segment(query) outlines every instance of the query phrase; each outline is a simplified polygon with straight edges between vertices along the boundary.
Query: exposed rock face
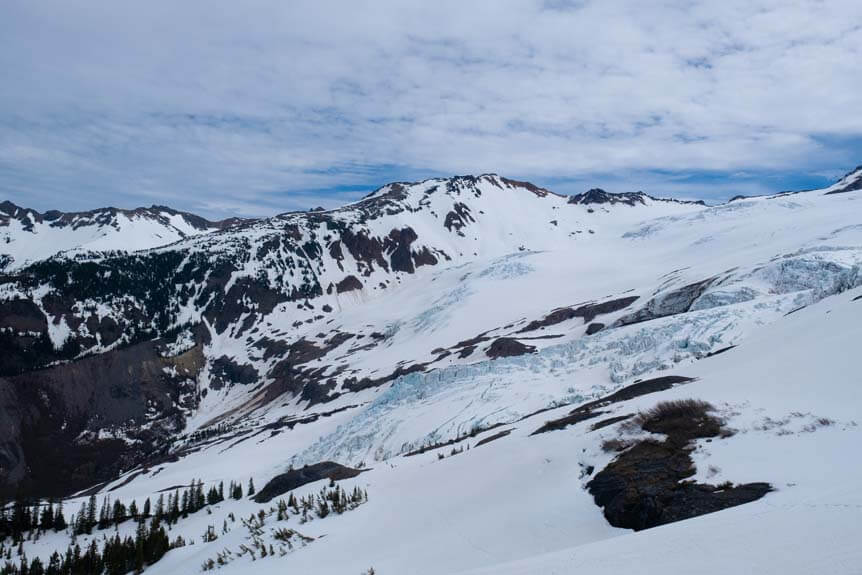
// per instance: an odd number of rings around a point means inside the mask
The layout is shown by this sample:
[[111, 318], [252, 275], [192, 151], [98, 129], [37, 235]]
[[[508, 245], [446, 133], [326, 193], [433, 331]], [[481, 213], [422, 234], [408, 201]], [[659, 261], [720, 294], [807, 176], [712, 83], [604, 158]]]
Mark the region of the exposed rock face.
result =
[[[168, 446], [167, 435], [182, 427], [186, 411], [207, 395], [240, 384], [248, 394], [237, 409], [253, 410], [281, 398], [309, 405], [330, 401], [341, 395], [385, 384], [403, 375], [426, 369], [427, 363], [393, 362], [374, 371], [350, 370], [349, 365], [326, 354], [344, 344], [343, 357], [382, 345], [387, 335], [372, 332], [355, 335], [369, 338], [349, 348], [352, 334], [337, 334], [337, 312], [356, 302], [346, 294], [360, 290], [370, 298], [403, 281], [421, 267], [505, 255], [524, 248], [522, 236], [534, 236], [531, 223], [510, 209], [512, 202], [530, 202], [541, 215], [541, 222], [556, 221], [554, 235], [541, 240], [555, 246], [581, 211], [566, 204], [566, 199], [528, 183], [485, 175], [386, 185], [355, 204], [334, 210], [286, 213], [267, 219], [212, 222], [160, 206], [130, 210], [107, 209], [68, 214], [27, 210], [9, 203], [0, 204], [0, 235], [14, 233], [28, 239], [41, 229], [54, 232], [95, 229], [112, 232], [142, 218], [148, 227], [171, 229], [170, 240], [128, 252], [104, 242], [59, 254], [52, 249], [25, 264], [13, 261], [12, 251], [0, 255], [0, 299], [0, 377], [4, 378], [0, 422], [8, 421], [0, 466], [0, 484], [39, 485], [41, 473], [29, 460], [35, 446], [23, 443], [28, 430], [43, 443], [64, 446], [71, 455], [84, 449], [82, 437], [117, 437], [97, 440], [102, 448], [95, 477], [102, 478]], [[63, 428], [45, 417], [44, 388], [60, 413], [94, 415]], [[491, 342], [488, 353], [497, 358], [531, 352], [534, 348], [514, 339]], [[602, 312], [607, 302], [559, 313], [548, 323], [572, 314], [588, 319]], [[196, 352], [195, 368], [179, 369], [176, 358]], [[446, 353], [467, 357], [488, 338]], [[123, 414], [127, 429], [101, 413], [103, 409]], [[84, 388], [95, 405], [76, 399]], [[77, 484], [76, 462], [68, 485]], [[506, 202], [497, 202], [493, 194], [505, 194]], [[141, 440], [132, 450], [127, 439]], [[494, 241], [479, 241], [487, 233]], [[166, 355], [164, 342], [174, 349]]]
[[757, 500], [770, 491], [772, 487], [767, 483], [753, 483], [723, 488], [706, 484], [682, 483], [696, 472], [687, 451], [666, 443], [647, 441], [636, 444], [589, 481], [588, 487], [595, 500], [596, 504], [604, 508], [604, 515], [612, 526], [640, 530], [705, 514]]
[[495, 340], [489, 347], [486, 352], [489, 357], [494, 358], [517, 356], [534, 352], [537, 348], [525, 344], [513, 338], [502, 337]]
[[259, 375], [256, 369], [251, 365], [238, 363], [226, 356], [222, 356], [211, 362], [211, 388], [217, 390], [231, 383], [236, 383], [244, 385], [255, 383], [258, 381]]
[[363, 286], [361, 281], [357, 277], [352, 275], [347, 275], [343, 280], [339, 281], [336, 285], [336, 289], [338, 293], [342, 293], [357, 290], [361, 290]]
[[541, 427], [534, 431], [532, 435], [559, 430], [606, 413], [598, 410], [620, 402], [625, 401], [649, 394], [667, 390], [679, 385], [686, 384], [695, 380], [687, 376], [664, 376], [636, 382], [620, 389], [604, 397], [580, 405], [563, 417], [545, 422]]
[[448, 212], [445, 219], [444, 224], [447, 230], [452, 231], [463, 235], [461, 230], [470, 223], [475, 221], [470, 212], [470, 208], [465, 204], [457, 201], [453, 206], [452, 211]]
[[585, 205], [596, 204], [623, 204], [631, 206], [638, 204], [644, 204], [647, 196], [641, 192], [635, 193], [623, 193], [615, 194], [609, 193], [599, 188], [593, 188], [584, 193], [576, 194], [569, 199], [569, 203]]
[[609, 193], [599, 188], [593, 188], [584, 193], [577, 194], [570, 197], [569, 204], [590, 205], [610, 205], [621, 204], [630, 206], [645, 205], [647, 200], [682, 203], [688, 203], [700, 205], [704, 205], [704, 201], [698, 201], [694, 202], [682, 200], [655, 198], [642, 192]]
[[390, 256], [390, 263], [392, 271], [399, 271], [409, 273], [413, 273], [415, 269], [411, 255], [410, 244], [414, 242], [418, 237], [413, 229], [409, 227], [405, 227], [399, 230], [392, 230], [384, 243], [384, 248]]
[[575, 308], [567, 307], [556, 310], [541, 320], [536, 320], [531, 322], [519, 332], [525, 332], [532, 331], [560, 323], [572, 319], [576, 317], [583, 318], [584, 323], [589, 323], [599, 315], [611, 313], [624, 309], [629, 306], [638, 299], [638, 296], [629, 296], [603, 302], [586, 304]]
[[717, 278], [708, 278], [660, 295], [650, 300], [640, 309], [633, 313], [620, 318], [614, 325], [623, 326], [686, 312], [690, 310], [694, 302], [715, 282]]
[[692, 448], [690, 442], [696, 439], [718, 437], [727, 431], [723, 429], [723, 421], [711, 414], [713, 408], [708, 403], [693, 400], [660, 403], [650, 411], [639, 414], [634, 421], [645, 431], [666, 435], [666, 440], [660, 442], [653, 439], [642, 440], [629, 447], [586, 484], [597, 505], [604, 507], [604, 515], [612, 526], [640, 530], [697, 516], [750, 502], [762, 497], [772, 489], [768, 483], [753, 483], [735, 486], [730, 485], [716, 486], [685, 481], [697, 471], [690, 456]]
[[605, 324], [598, 322], [593, 322], [595, 323], [590, 323], [587, 327], [586, 332], [585, 330], [586, 335], [592, 335], [604, 329]]
[[182, 429], [185, 415], [198, 404], [195, 379], [204, 362], [200, 344], [175, 357], [163, 357], [160, 341], [148, 341], [119, 350], [32, 372], [0, 379], [0, 405], [4, 423], [0, 427], [0, 497], [17, 491], [58, 496], [112, 478], [121, 469], [126, 469], [156, 453], [170, 436]]
[[323, 479], [341, 480], [355, 477], [360, 474], [360, 470], [347, 467], [331, 461], [327, 461], [303, 467], [299, 469], [292, 469], [273, 478], [254, 496], [254, 501], [258, 503], [266, 503], [279, 496], [287, 493], [309, 483]]

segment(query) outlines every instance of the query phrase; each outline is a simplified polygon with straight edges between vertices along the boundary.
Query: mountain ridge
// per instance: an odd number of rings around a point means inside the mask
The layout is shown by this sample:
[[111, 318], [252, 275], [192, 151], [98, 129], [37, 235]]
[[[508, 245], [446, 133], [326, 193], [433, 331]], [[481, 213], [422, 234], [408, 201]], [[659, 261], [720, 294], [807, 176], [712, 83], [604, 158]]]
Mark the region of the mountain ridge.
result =
[[[737, 532], [732, 517], [761, 516], [764, 509], [795, 509], [816, 494], [834, 510], [834, 485], [857, 492], [858, 463], [842, 455], [858, 443], [856, 370], [847, 346], [858, 339], [862, 275], [862, 228], [857, 224], [859, 193], [828, 193], [853, 187], [855, 175], [821, 191], [741, 200], [714, 206], [654, 199], [644, 194], [612, 196], [594, 188], [575, 200], [494, 175], [383, 186], [374, 197], [334, 210], [284, 213], [133, 251], [78, 251], [53, 254], [0, 276], [0, 499], [63, 497], [69, 510], [88, 504], [90, 494], [125, 504], [168, 493], [179, 502], [178, 486], [231, 484], [229, 501], [208, 497], [207, 509], [178, 513], [171, 532], [196, 545], [177, 546], [150, 569], [156, 575], [216, 564], [228, 575], [248, 570], [265, 575], [282, 566], [333, 575], [372, 565], [388, 572], [413, 572], [421, 555], [420, 573], [455, 572], [593, 544], [622, 534], [613, 525], [647, 526], [688, 517], [696, 533], [702, 514], [725, 508], [728, 538]], [[350, 472], [337, 480], [338, 508], [285, 512], [304, 537], [284, 546], [286, 517], [237, 494], [236, 485], [259, 485], [321, 465]], [[674, 430], [654, 421], [669, 405], [701, 409], [705, 433]], [[68, 533], [48, 533], [24, 540], [23, 552], [46, 563], [52, 550], [66, 547]], [[363, 511], [342, 515], [340, 490], [362, 494]], [[106, 529], [98, 524], [75, 541], [103, 549]], [[297, 498], [318, 497], [326, 479], [294, 486]], [[835, 453], [830, 475], [817, 470], [817, 456], [828, 449]], [[586, 487], [593, 477], [605, 478], [602, 494], [594, 498]], [[640, 470], [642, 464], [663, 476], [660, 490]], [[392, 543], [410, 550], [410, 564], [391, 554]], [[103, 522], [124, 537], [134, 524]], [[513, 518], [503, 536], [486, 526]], [[668, 435], [662, 447], [653, 442], [655, 429]], [[759, 487], [748, 495], [728, 484]], [[645, 512], [647, 523], [628, 522]], [[788, 514], [769, 524], [782, 528]]]
[[[290, 212], [269, 218], [246, 220], [133, 252], [86, 252], [56, 255], [7, 272], [0, 282], [0, 336], [6, 353], [0, 362], [0, 376], [7, 378], [9, 393], [27, 405], [40, 400], [20, 398], [24, 386], [45, 390], [57, 403], [79, 412], [81, 399], [55, 383], [98, 376], [118, 356], [138, 367], [115, 380], [135, 401], [127, 407], [136, 423], [123, 431], [112, 422], [112, 434], [127, 438], [116, 461], [104, 467], [104, 479], [117, 472], [116, 463], [134, 465], [159, 452], [174, 434], [223, 420], [226, 413], [250, 415], [282, 401], [307, 409], [378, 389], [409, 376], [464, 365], [485, 357], [523, 355], [550, 345], [542, 330], [584, 322], [587, 335], [684, 312], [713, 293], [719, 281], [692, 277], [698, 288], [685, 291], [681, 285], [652, 288], [669, 294], [659, 302], [647, 292], [590, 294], [588, 302], [537, 302], [528, 316], [445, 335], [443, 329], [424, 337], [423, 347], [389, 359], [385, 352], [405, 329], [401, 320], [370, 328], [348, 318], [385, 303], [462, 267], [477, 277], [502, 277], [528, 269], [527, 261], [556, 254], [582, 254], [583, 259], [619, 244], [621, 249], [676, 222], [728, 213], [731, 205], [711, 207], [691, 202], [658, 200], [645, 194], [609, 194], [597, 188], [578, 196], [562, 196], [524, 182], [491, 174], [385, 185], [361, 201], [329, 211]], [[14, 446], [32, 425], [49, 426], [47, 406], [31, 405], [31, 412], [8, 417], [20, 422], [6, 439]], [[56, 430], [46, 434], [74, 452], [77, 440]], [[78, 433], [103, 433], [101, 424], [83, 419], [77, 425]], [[6, 469], [21, 468], [27, 454], [8, 452]], [[455, 288], [435, 306], [445, 308], [462, 297]], [[99, 409], [110, 411], [118, 408], [108, 397]], [[151, 394], [171, 390], [169, 403]], [[433, 325], [432, 320], [417, 316], [415, 326]], [[496, 262], [488, 268], [476, 268], [476, 262]], [[140, 386], [140, 374], [147, 374], [148, 386]], [[158, 406], [144, 418], [149, 403]]]

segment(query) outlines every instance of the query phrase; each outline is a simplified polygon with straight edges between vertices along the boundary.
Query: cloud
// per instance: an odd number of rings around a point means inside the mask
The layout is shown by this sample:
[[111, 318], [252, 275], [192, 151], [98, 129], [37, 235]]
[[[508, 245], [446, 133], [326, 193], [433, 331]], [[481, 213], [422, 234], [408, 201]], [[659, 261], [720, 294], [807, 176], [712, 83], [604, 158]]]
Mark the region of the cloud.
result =
[[8, 0], [0, 5], [0, 195], [34, 207], [67, 209], [159, 202], [216, 215], [268, 213], [347, 201], [390, 180], [491, 171], [566, 188], [605, 181], [624, 190], [652, 187], [679, 194], [718, 197], [731, 187], [765, 189], [783, 171], [805, 181], [857, 165], [862, 122], [859, 110], [862, 5], [855, 1], [585, 1], [364, 2], [254, 0], [120, 3], [104, 0]]

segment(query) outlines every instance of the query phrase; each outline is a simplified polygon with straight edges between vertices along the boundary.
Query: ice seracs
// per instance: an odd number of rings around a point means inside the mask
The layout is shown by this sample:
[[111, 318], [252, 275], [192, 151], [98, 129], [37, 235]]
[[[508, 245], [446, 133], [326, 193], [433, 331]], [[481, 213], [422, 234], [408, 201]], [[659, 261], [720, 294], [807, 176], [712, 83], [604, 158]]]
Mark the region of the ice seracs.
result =
[[[333, 210], [284, 214], [196, 234], [125, 255], [80, 251], [73, 257], [48, 258], [5, 274], [0, 285], [0, 333], [6, 353], [0, 360], [4, 419], [2, 456], [24, 477], [44, 480], [48, 441], [67, 455], [112, 448], [119, 456], [100, 467], [99, 495], [137, 501], [201, 478], [207, 489], [221, 482], [263, 485], [275, 476], [330, 460], [366, 472], [335, 482], [343, 491], [368, 490], [368, 502], [348, 513], [300, 522], [248, 499], [226, 500], [179, 521], [170, 532], [196, 544], [176, 547], [147, 572], [166, 573], [198, 568], [227, 550], [257, 549], [226, 561], [220, 572], [268, 574], [286, 569], [324, 574], [367, 571], [416, 573], [593, 571], [613, 572], [621, 563], [679, 568], [691, 560], [692, 547], [713, 559], [704, 572], [742, 571], [767, 550], [760, 572], [804, 573], [816, 558], [835, 572], [858, 562], [860, 464], [847, 455], [860, 440], [854, 347], [862, 322], [862, 244], [860, 171], [828, 189], [737, 200], [717, 207], [594, 190], [571, 198], [493, 174], [387, 185], [354, 204]], [[602, 447], [649, 439], [648, 430], [625, 423], [666, 400], [707, 401], [733, 434], [691, 438], [692, 481], [708, 485], [766, 482], [776, 489], [758, 501], [637, 534], [609, 526], [585, 485], [619, 455]], [[535, 430], [613, 392], [669, 375], [689, 382], [603, 404], [598, 415], [534, 435]], [[69, 542], [63, 533], [24, 543], [27, 556], [45, 558]], [[291, 552], [269, 554], [288, 528], [309, 538]], [[331, 486], [325, 481], [296, 487], [295, 497], [307, 497]], [[71, 462], [65, 487], [89, 490]], [[90, 385], [109, 376], [112, 386], [90, 396]], [[809, 533], [819, 549], [806, 548], [798, 533]], [[75, 510], [85, 495], [66, 501]]]

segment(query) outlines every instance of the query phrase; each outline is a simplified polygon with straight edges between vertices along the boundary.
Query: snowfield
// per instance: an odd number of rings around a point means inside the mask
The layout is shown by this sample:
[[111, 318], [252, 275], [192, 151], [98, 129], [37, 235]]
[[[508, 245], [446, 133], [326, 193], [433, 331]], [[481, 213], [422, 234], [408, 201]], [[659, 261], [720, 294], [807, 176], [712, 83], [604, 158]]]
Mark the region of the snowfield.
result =
[[0, 262], [0, 270], [11, 271], [60, 254], [70, 257], [80, 254], [120, 251], [132, 252], [170, 244], [185, 238], [217, 230], [221, 224], [209, 222], [198, 217], [157, 206], [132, 210], [120, 210], [109, 208], [90, 212], [43, 214], [5, 202], [0, 205], [0, 254], [9, 258], [8, 263]]
[[[208, 486], [253, 478], [258, 490], [279, 473], [328, 460], [364, 470], [358, 476], [337, 482], [347, 492], [357, 486], [368, 492], [368, 501], [350, 511], [302, 522], [297, 515], [277, 521], [272, 503], [227, 499], [171, 526], [168, 536], [192, 543], [172, 550], [146, 574], [196, 573], [220, 554], [230, 558], [212, 572], [245, 575], [285, 573], [343, 574], [491, 575], [659, 573], [758, 574], [862, 573], [862, 378], [858, 353], [862, 339], [862, 191], [839, 192], [862, 177], [859, 170], [827, 190], [742, 199], [712, 207], [647, 199], [642, 203], [574, 205], [561, 196], [537, 194], [485, 175], [473, 199], [433, 192], [439, 179], [409, 186], [398, 204], [411, 208], [393, 217], [417, 232], [413, 249], [435, 251], [441, 263], [406, 274], [361, 271], [363, 263], [346, 254], [341, 261], [325, 252], [314, 272], [322, 285], [341, 281], [348, 272], [361, 277], [362, 289], [322, 294], [310, 309], [289, 301], [245, 325], [245, 316], [221, 332], [195, 307], [183, 317], [203, 321], [210, 336], [202, 353], [209, 360], [193, 384], [205, 393], [170, 450], [176, 457], [129, 471], [97, 489], [98, 497], [141, 502], [199, 478]], [[774, 490], [755, 502], [638, 532], [611, 526], [584, 486], [619, 454], [602, 448], [606, 440], [649, 436], [622, 421], [594, 429], [595, 422], [647, 410], [660, 402], [688, 397], [710, 402], [734, 434], [693, 441], [697, 482], [769, 482]], [[333, 382], [325, 401], [313, 404], [291, 393], [263, 401], [275, 359], [256, 343], [261, 340], [336, 342], [310, 363]], [[689, 383], [605, 406], [601, 416], [546, 433], [532, 434], [547, 421], [639, 381], [669, 375], [693, 378]], [[260, 245], [301, 216], [288, 214], [225, 233], [183, 234], [181, 245], [230, 254], [241, 244]], [[252, 366], [262, 379], [252, 384], [215, 385], [215, 358]], [[469, 203], [474, 220], [459, 236], [441, 224], [454, 198]], [[65, 550], [69, 537], [61, 532], [23, 543], [28, 558]], [[267, 261], [252, 258], [233, 279], [266, 276], [273, 283], [289, 281]], [[386, 218], [361, 220], [347, 207], [337, 216], [384, 237], [394, 225]], [[593, 315], [559, 314], [559, 310], [636, 298]], [[182, 331], [163, 353], [178, 356], [195, 346], [191, 332]], [[288, 549], [276, 536], [278, 528], [293, 528], [308, 538]], [[227, 423], [231, 432], [199, 441], [193, 433]], [[318, 492], [330, 483], [324, 479], [294, 489], [296, 497]], [[275, 555], [244, 552], [254, 540], [277, 549]], [[265, 520], [254, 529], [240, 522], [263, 508]], [[501, 357], [492, 348], [500, 338], [517, 342]], [[52, 341], [64, 341], [68, 325], [52, 323]], [[89, 493], [66, 500], [66, 512], [76, 512]], [[384, 382], [354, 389], [351, 382], [388, 377]], [[211, 525], [219, 536], [212, 542], [201, 537]], [[81, 546], [105, 534], [78, 537]], [[92, 303], [105, 317], [118, 312]], [[133, 534], [133, 522], [126, 522], [120, 533]]]

